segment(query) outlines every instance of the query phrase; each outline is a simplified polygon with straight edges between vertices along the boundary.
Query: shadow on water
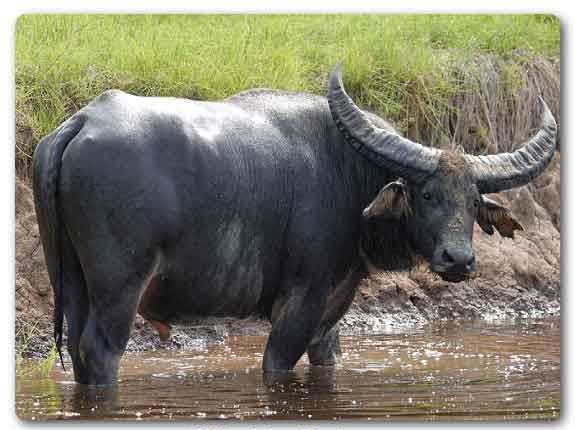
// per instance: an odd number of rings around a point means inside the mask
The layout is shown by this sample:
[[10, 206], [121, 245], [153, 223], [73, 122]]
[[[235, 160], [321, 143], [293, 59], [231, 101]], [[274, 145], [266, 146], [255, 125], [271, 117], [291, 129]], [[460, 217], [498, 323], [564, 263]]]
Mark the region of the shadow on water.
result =
[[58, 366], [49, 378], [18, 377], [16, 391], [16, 411], [21, 418], [31, 420], [73, 419], [94, 420], [126, 419], [133, 420], [232, 419], [304, 419], [443, 420], [552, 419], [558, 417], [560, 401], [560, 339], [559, 318], [524, 323], [441, 323], [422, 330], [408, 332], [347, 336], [342, 339], [343, 357], [337, 367], [310, 367], [305, 360], [291, 372], [263, 373], [260, 368], [265, 337], [259, 336], [228, 337], [224, 343], [204, 346], [193, 352], [162, 351], [129, 355], [123, 359], [119, 385], [106, 387], [88, 387], [74, 384], [70, 372], [63, 373]]

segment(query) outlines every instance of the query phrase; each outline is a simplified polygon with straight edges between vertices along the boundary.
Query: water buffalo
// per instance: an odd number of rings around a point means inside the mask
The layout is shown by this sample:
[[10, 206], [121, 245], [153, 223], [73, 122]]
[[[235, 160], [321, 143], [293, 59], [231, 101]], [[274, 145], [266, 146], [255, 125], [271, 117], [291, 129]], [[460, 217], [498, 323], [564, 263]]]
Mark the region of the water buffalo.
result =
[[369, 252], [369, 238], [360, 241], [367, 223], [383, 223], [389, 267], [406, 260], [399, 256], [417, 254], [426, 258], [432, 270], [449, 281], [458, 281], [474, 270], [472, 231], [474, 220], [489, 234], [494, 227], [507, 236], [520, 227], [505, 209], [482, 197], [482, 193], [492, 193], [526, 184], [545, 169], [555, 152], [556, 123], [543, 101], [543, 126], [535, 136], [516, 152], [485, 156], [464, 155], [423, 146], [400, 136], [387, 122], [370, 113], [362, 112], [344, 91], [339, 67], [330, 75], [328, 97], [267, 90], [249, 90], [219, 102], [203, 102], [172, 98], [137, 97], [120, 91], [106, 91], [42, 140], [34, 153], [33, 174], [35, 203], [43, 246], [55, 297], [55, 338], [60, 350], [64, 315], [67, 323], [67, 346], [73, 362], [75, 381], [87, 384], [113, 383], [137, 310], [167, 335], [170, 324], [201, 316], [261, 316], [273, 322], [263, 360], [264, 371], [290, 370], [306, 350], [312, 364], [332, 364], [338, 348], [337, 322], [348, 309], [364, 269], [364, 255]]

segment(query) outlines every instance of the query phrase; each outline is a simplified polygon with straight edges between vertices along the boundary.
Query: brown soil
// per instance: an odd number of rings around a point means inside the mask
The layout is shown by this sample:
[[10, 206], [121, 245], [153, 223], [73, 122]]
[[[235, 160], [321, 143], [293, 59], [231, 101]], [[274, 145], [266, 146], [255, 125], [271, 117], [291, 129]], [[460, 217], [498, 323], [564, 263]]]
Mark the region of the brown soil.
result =
[[[474, 240], [479, 276], [475, 279], [456, 284], [447, 283], [425, 271], [415, 271], [411, 273], [373, 273], [362, 282], [352, 307], [341, 323], [344, 332], [394, 328], [415, 324], [422, 324], [436, 319], [529, 317], [558, 314], [560, 306], [560, 153], [544, 174], [528, 186], [489, 197], [509, 207], [526, 230], [517, 232], [514, 239], [503, 238], [496, 233], [490, 237], [476, 226]], [[30, 356], [44, 356], [52, 345], [52, 294], [46, 271], [36, 222], [31, 189], [25, 180], [16, 177], [16, 333], [20, 353]], [[199, 342], [222, 340], [227, 334], [267, 333], [268, 323], [253, 321], [218, 320], [199, 321], [196, 327], [175, 330], [170, 341], [162, 342], [147, 322], [137, 317], [128, 351], [139, 351], [157, 348], [178, 348], [195, 345]]]
[[31, 188], [24, 181], [17, 177], [15, 187], [15, 208], [16, 212], [15, 223], [15, 285], [16, 327], [17, 348], [23, 348], [33, 355], [44, 354], [49, 351], [51, 342], [53, 297], [45, 265], [35, 213]]

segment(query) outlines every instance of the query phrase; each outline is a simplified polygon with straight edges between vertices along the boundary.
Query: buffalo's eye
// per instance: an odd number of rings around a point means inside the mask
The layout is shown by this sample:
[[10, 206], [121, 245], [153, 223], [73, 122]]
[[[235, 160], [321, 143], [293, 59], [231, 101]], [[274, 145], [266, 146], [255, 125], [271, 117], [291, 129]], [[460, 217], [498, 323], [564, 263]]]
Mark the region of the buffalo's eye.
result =
[[423, 198], [426, 200], [430, 200], [431, 198], [431, 194], [429, 192], [425, 192], [423, 195]]
[[479, 199], [475, 199], [474, 202], [474, 207], [478, 207], [480, 202], [479, 203]]

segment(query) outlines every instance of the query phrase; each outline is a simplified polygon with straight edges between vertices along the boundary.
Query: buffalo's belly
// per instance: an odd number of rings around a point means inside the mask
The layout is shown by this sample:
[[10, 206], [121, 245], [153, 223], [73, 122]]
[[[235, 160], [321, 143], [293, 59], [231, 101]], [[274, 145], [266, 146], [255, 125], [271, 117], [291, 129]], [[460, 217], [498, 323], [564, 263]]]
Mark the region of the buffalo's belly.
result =
[[238, 283], [231, 285], [221, 294], [214, 294], [209, 283], [204, 284], [200, 281], [192, 284], [171, 279], [165, 275], [161, 274], [153, 278], [148, 285], [142, 297], [139, 312], [147, 318], [170, 323], [184, 323], [195, 320], [199, 317], [215, 316], [220, 317], [233, 317], [242, 318], [256, 313], [259, 299], [257, 285], [253, 283]]
[[206, 316], [229, 317], [246, 317], [262, 311], [259, 307], [264, 291], [264, 276], [263, 263], [255, 251], [248, 248], [234, 251], [237, 255], [232, 260], [218, 259], [204, 255], [204, 258], [189, 259], [185, 258], [178, 261], [166, 261], [151, 280], [143, 294], [141, 302], [148, 312], [149, 317], [167, 322], [180, 323]]

